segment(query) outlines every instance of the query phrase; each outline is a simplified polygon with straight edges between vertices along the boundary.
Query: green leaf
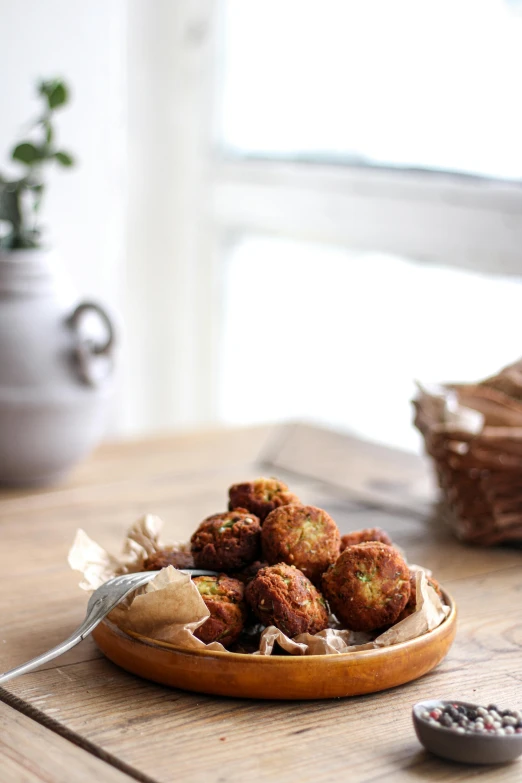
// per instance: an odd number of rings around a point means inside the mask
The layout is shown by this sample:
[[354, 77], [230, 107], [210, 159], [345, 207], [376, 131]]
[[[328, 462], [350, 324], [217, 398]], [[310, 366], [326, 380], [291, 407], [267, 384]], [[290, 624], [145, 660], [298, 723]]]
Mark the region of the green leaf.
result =
[[46, 141], [48, 145], [52, 142], [53, 138], [53, 129], [50, 122], [48, 121], [44, 121], [44, 125], [46, 132]]
[[63, 83], [58, 83], [52, 93], [48, 97], [49, 107], [52, 109], [65, 104], [68, 100], [68, 96], [66, 88]]
[[33, 163], [41, 158], [41, 152], [36, 146], [28, 142], [19, 144], [13, 151], [11, 156], [13, 160], [17, 160], [26, 164], [30, 164]]
[[68, 167], [74, 165], [74, 160], [71, 155], [63, 151], [59, 151], [54, 154], [55, 159], [63, 166]]
[[40, 83], [39, 88], [39, 93], [46, 98], [50, 109], [53, 109], [63, 105], [68, 101], [68, 91], [64, 83], [58, 80], [52, 80], [50, 81]]

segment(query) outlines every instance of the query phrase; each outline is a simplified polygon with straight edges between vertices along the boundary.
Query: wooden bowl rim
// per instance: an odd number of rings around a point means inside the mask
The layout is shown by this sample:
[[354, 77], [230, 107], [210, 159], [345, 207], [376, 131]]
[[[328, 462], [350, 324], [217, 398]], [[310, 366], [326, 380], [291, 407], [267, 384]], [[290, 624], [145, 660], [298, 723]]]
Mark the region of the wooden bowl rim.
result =
[[137, 633], [125, 631], [106, 619], [103, 621], [119, 634], [132, 640], [149, 646], [190, 656], [219, 658], [231, 661], [258, 661], [269, 664], [275, 660], [278, 664], [287, 665], [292, 665], [300, 660], [310, 662], [311, 659], [327, 661], [332, 660], [340, 661], [347, 660], [357, 660], [390, 654], [405, 648], [409, 648], [425, 644], [428, 638], [433, 643], [437, 636], [443, 635], [452, 628], [456, 621], [457, 613], [456, 603], [452, 597], [446, 590], [441, 588], [446, 603], [451, 610], [441, 624], [434, 629], [412, 639], [402, 642], [372, 649], [343, 653], [333, 653], [321, 655], [292, 655], [288, 656], [256, 655], [249, 653], [237, 653], [225, 651], [190, 648], [148, 638]]

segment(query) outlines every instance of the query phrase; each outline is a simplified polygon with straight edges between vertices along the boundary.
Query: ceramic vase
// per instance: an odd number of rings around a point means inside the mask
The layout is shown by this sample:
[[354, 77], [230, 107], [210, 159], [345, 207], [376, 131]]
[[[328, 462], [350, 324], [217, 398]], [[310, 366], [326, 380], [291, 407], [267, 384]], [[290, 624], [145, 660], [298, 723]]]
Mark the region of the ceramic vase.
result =
[[17, 250], [0, 253], [0, 484], [25, 486], [52, 483], [61, 477], [97, 444], [103, 433], [112, 390], [114, 331], [110, 318], [97, 303], [79, 301], [64, 274], [59, 272], [52, 254], [42, 250]]

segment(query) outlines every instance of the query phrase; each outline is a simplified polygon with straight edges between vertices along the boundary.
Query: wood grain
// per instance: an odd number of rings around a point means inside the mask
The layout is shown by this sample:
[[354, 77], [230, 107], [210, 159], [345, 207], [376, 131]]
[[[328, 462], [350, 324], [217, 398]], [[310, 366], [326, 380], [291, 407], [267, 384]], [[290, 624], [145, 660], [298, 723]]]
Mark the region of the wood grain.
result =
[[[227, 485], [257, 475], [282, 475], [306, 502], [328, 509], [343, 532], [376, 525], [386, 528], [412, 561], [429, 567], [455, 597], [459, 610], [457, 638], [446, 659], [431, 674], [398, 689], [361, 697], [313, 702], [265, 702], [209, 697], [166, 688], [127, 674], [100, 656], [91, 639], [43, 669], [8, 683], [7, 690], [101, 753], [111, 754], [135, 773], [159, 781], [192, 781], [214, 783], [358, 781], [459, 781], [481, 776], [493, 781], [519, 781], [521, 763], [494, 769], [460, 767], [424, 754], [415, 737], [409, 711], [416, 701], [437, 696], [522, 707], [521, 550], [505, 548], [482, 550], [458, 543], [432, 511], [427, 466], [414, 458], [302, 424], [283, 428], [220, 432], [105, 446], [63, 486], [42, 491], [0, 493], [0, 671], [9, 668], [58, 643], [82, 618], [86, 601], [66, 563], [66, 554], [78, 525], [112, 551], [117, 552], [126, 527], [145, 511], [158, 513], [165, 518], [167, 539], [186, 539], [204, 516], [224, 508]], [[27, 744], [32, 746], [31, 731], [27, 728]]]
[[90, 458], [78, 466], [64, 482], [51, 487], [27, 489], [13, 488], [0, 488], [0, 499], [19, 499], [24, 506], [28, 498], [37, 498], [38, 506], [49, 497], [51, 506], [63, 492], [70, 492], [82, 487], [98, 486], [119, 481], [128, 482], [140, 477], [166, 474], [179, 476], [194, 473], [212, 472], [223, 465], [241, 465], [258, 461], [259, 453], [272, 453], [272, 444], [277, 444], [285, 435], [285, 427], [281, 430], [264, 426], [233, 429], [229, 428], [179, 434], [174, 438], [164, 435], [138, 440], [129, 440], [103, 443]]
[[50, 730], [4, 703], [0, 702], [0, 778], [3, 783], [70, 783], [73, 779], [79, 783], [90, 783], [94, 780], [110, 783], [130, 783], [133, 779], [126, 774]]
[[[161, 781], [253, 781], [327, 781], [344, 779], [350, 769], [350, 780], [365, 781], [389, 779], [400, 781], [409, 767], [418, 765], [418, 780], [468, 780], [469, 770], [455, 767], [423, 754], [415, 738], [410, 716], [411, 706], [418, 701], [432, 697], [457, 696], [463, 700], [497, 702], [508, 705], [519, 701], [521, 683], [509, 676], [520, 652], [503, 658], [493, 682], [487, 667], [478, 672], [476, 666], [463, 667], [454, 661], [450, 652], [448, 658], [433, 674], [395, 690], [359, 698], [310, 702], [277, 703], [214, 698], [164, 688], [124, 673], [104, 660], [66, 667], [67, 677], [52, 670], [26, 676], [26, 685], [14, 680], [13, 688], [45, 712], [135, 768]], [[514, 771], [493, 770], [493, 780], [519, 780], [520, 768]], [[78, 691], [88, 683], [88, 691], [79, 699]]]

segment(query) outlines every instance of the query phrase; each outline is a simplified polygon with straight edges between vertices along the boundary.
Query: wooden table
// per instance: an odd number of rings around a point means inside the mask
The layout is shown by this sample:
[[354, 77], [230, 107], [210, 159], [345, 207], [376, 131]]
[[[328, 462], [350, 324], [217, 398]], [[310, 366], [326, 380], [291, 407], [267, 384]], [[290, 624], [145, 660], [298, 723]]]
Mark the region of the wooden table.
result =
[[106, 445], [76, 471], [67, 484], [52, 489], [28, 491], [4, 490], [0, 495], [0, 672], [14, 666], [59, 643], [82, 620], [87, 597], [77, 588], [78, 575], [70, 571], [65, 560], [77, 526], [115, 553], [128, 525], [145, 512], [155, 512], [165, 519], [168, 538], [186, 538], [203, 517], [224, 508], [229, 483], [263, 474], [281, 476], [305, 501], [328, 509], [343, 531], [378, 525], [386, 528], [411, 559], [430, 568], [456, 599], [459, 609], [457, 640], [444, 662], [426, 677], [392, 691], [343, 700], [290, 703], [222, 699], [168, 689], [127, 674], [103, 658], [90, 638], [61, 658], [0, 688], [0, 781], [199, 781], [206, 783], [243, 783], [251, 781], [459, 781], [482, 775], [493, 781], [521, 780], [522, 766], [519, 762], [499, 768], [470, 768], [447, 763], [425, 753], [415, 738], [410, 715], [412, 703], [430, 697], [450, 697], [514, 707], [522, 706], [522, 578], [520, 549], [480, 550], [457, 543], [432, 511], [433, 490], [427, 467], [421, 460], [328, 431], [298, 424], [281, 427], [233, 430]]

